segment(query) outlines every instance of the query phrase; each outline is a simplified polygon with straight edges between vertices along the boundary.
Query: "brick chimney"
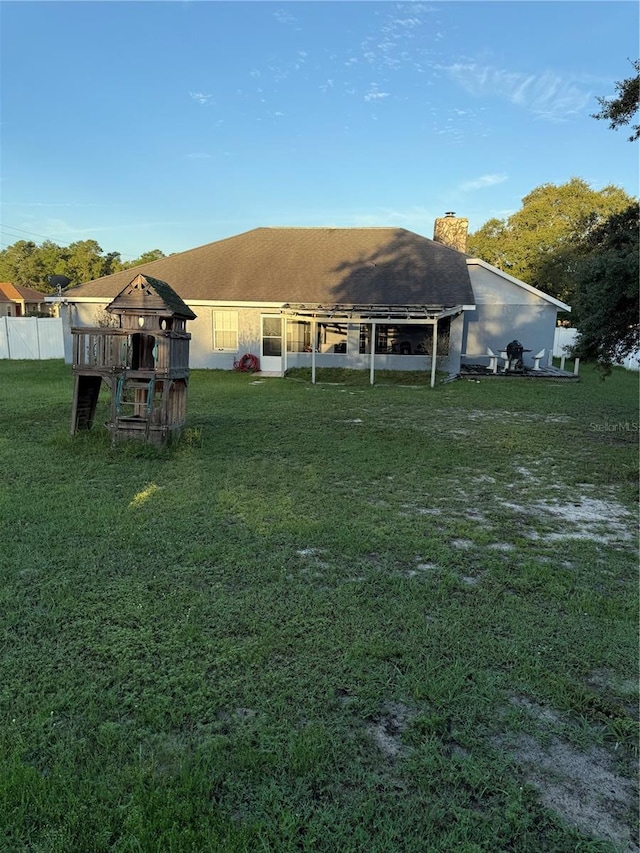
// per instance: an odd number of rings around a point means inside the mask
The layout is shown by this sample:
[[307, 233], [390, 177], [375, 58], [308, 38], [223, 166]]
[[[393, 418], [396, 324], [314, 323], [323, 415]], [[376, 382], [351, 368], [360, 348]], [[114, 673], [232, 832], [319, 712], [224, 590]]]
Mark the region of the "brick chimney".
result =
[[434, 241], [438, 242], [462, 253], [466, 253], [468, 226], [468, 219], [464, 218], [456, 217], [455, 212], [446, 212], [444, 217], [436, 218], [434, 228]]

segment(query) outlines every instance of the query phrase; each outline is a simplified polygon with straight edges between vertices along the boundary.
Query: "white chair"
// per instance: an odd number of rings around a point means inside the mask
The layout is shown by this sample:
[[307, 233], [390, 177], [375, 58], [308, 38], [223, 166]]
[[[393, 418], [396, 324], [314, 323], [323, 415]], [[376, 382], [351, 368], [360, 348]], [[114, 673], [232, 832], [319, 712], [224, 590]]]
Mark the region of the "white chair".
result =
[[487, 347], [486, 353], [489, 357], [489, 368], [492, 373], [496, 374], [498, 370], [498, 356], [493, 352], [491, 348]]
[[533, 370], [541, 370], [540, 363], [544, 356], [547, 349], [543, 348], [538, 353], [533, 356], [534, 362]]

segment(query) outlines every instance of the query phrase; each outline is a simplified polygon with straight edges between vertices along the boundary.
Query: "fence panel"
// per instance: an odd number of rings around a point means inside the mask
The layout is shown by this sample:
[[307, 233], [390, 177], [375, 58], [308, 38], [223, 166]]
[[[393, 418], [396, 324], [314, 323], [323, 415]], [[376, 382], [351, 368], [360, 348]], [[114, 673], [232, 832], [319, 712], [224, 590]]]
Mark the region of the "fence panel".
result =
[[11, 359], [27, 359], [36, 360], [40, 358], [39, 351], [37, 325], [37, 318], [33, 317], [24, 317], [22, 318], [13, 318], [9, 319], [8, 326], [9, 350]]
[[0, 359], [15, 359], [38, 360], [56, 358], [64, 358], [64, 345], [62, 318], [10, 317], [1, 317], [0, 322]]
[[[569, 347], [572, 347], [578, 334], [577, 329], [564, 327], [556, 327], [554, 338], [553, 355], [556, 359], [568, 354]], [[640, 370], [640, 349], [627, 356], [624, 360], [617, 364], [631, 370]]]
[[556, 327], [554, 335], [553, 356], [557, 358], [568, 355], [568, 350], [574, 344], [577, 334], [577, 330], [574, 328], [562, 327]]
[[40, 359], [59, 359], [64, 358], [64, 341], [62, 323], [61, 318], [37, 318], [37, 328], [39, 344]]
[[0, 317], [0, 359], [8, 359], [10, 356], [8, 338], [7, 317]]

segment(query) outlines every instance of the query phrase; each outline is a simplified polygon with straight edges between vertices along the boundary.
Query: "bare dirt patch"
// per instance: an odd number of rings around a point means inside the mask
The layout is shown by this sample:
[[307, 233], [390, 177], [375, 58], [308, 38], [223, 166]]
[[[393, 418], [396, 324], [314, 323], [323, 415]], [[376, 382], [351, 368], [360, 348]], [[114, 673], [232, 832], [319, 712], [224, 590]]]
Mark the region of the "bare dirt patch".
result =
[[631, 513], [621, 504], [615, 501], [592, 498], [582, 495], [571, 501], [534, 501], [526, 506], [506, 501], [500, 501], [504, 507], [521, 515], [534, 516], [537, 521], [559, 521], [565, 525], [562, 531], [552, 530], [542, 533], [536, 530], [530, 531], [529, 538], [547, 542], [568, 539], [588, 540], [608, 544], [631, 541], [634, 536], [631, 530]]
[[433, 562], [424, 561], [422, 557], [416, 556], [415, 568], [405, 570], [400, 573], [405, 577], [412, 578], [424, 573], [436, 572], [439, 571], [439, 567]]
[[457, 539], [451, 540], [451, 544], [454, 548], [463, 550], [467, 550], [473, 547], [474, 544], [472, 540], [466, 539]]
[[526, 714], [534, 723], [539, 736], [524, 732], [499, 734], [491, 738], [491, 742], [512, 756], [519, 767], [525, 781], [537, 789], [542, 803], [561, 817], [566, 824], [590, 836], [613, 843], [617, 849], [626, 853], [639, 853], [637, 815], [638, 789], [635, 779], [620, 772], [611, 752], [601, 746], [593, 746], [583, 751], [564, 740], [560, 734], [571, 722], [553, 708], [536, 702], [525, 696], [515, 694], [509, 697], [509, 704]]
[[487, 548], [493, 550], [507, 553], [513, 551], [516, 547], [511, 543], [496, 542], [488, 545]]
[[522, 770], [527, 781], [538, 790], [542, 803], [562, 817], [567, 824], [589, 835], [612, 842], [624, 853], [635, 853], [639, 850], [636, 829], [632, 824], [637, 804], [637, 791], [633, 781], [616, 774], [610, 754], [601, 747], [592, 747], [584, 753], [554, 736], [545, 748], [534, 736], [522, 733], [508, 745], [504, 737], [494, 739], [494, 743], [510, 751]]
[[402, 747], [401, 737], [403, 732], [415, 714], [404, 703], [390, 703], [384, 706], [382, 713], [368, 726], [368, 731], [378, 749], [389, 759], [396, 758]]
[[608, 668], [603, 668], [592, 671], [587, 679], [587, 685], [598, 688], [611, 689], [626, 696], [633, 696], [637, 694], [638, 690], [638, 683], [636, 679], [621, 679], [617, 677]]

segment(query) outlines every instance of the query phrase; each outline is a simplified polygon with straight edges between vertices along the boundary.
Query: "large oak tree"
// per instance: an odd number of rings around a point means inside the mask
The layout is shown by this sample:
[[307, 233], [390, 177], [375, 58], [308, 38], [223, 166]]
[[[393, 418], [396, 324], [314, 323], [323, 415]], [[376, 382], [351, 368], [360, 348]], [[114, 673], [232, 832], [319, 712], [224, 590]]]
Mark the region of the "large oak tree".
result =
[[578, 333], [574, 354], [584, 358], [592, 359], [607, 367], [612, 362], [620, 361], [640, 347], [639, 329], [640, 313], [640, 207], [636, 201], [591, 231], [576, 248], [575, 261], [576, 294], [573, 306]]
[[504, 220], [492, 218], [477, 231], [469, 236], [468, 251], [506, 272], [570, 304], [575, 294], [576, 282], [570, 256], [577, 242], [612, 215], [622, 211], [634, 201], [624, 190], [614, 185], [595, 191], [585, 180], [575, 177], [561, 185], [548, 183], [535, 188], [522, 199], [522, 208]]

